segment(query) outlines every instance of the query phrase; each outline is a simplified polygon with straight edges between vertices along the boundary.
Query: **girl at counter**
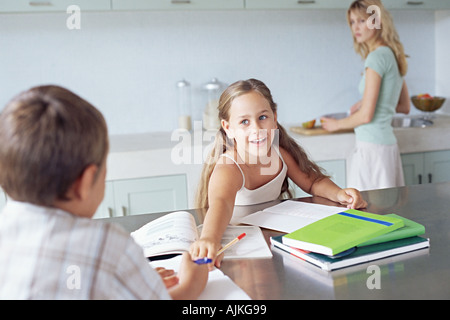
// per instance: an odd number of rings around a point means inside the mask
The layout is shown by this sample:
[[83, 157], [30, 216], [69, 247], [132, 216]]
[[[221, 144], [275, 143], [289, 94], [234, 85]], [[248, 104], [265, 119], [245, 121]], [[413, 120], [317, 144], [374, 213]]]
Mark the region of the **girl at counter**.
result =
[[356, 141], [354, 153], [347, 160], [347, 184], [361, 190], [395, 187], [404, 185], [404, 178], [400, 155], [396, 138], [391, 123], [395, 112], [408, 114], [410, 110], [410, 105], [408, 89], [403, 77], [407, 71], [407, 63], [404, 51], [390, 14], [379, 0], [359, 0], [353, 2], [347, 11], [347, 20], [352, 32], [355, 51], [365, 59], [364, 74], [359, 85], [359, 90], [363, 98], [351, 107], [349, 116], [343, 119], [321, 118], [322, 127], [331, 132], [343, 129], [355, 128]]
[[305, 152], [287, 133], [277, 121], [277, 106], [274, 102], [270, 91], [263, 82], [254, 79], [239, 81], [229, 86], [220, 97], [218, 109], [221, 127], [216, 137], [214, 146], [204, 166], [197, 195], [196, 203], [197, 207], [208, 208], [206, 214], [200, 239], [191, 246], [190, 252], [193, 257], [207, 257], [215, 260], [215, 266], [220, 267], [222, 256], [215, 258], [220, 247], [223, 234], [232, 217], [234, 205], [252, 205], [290, 196], [287, 177], [289, 178], [303, 190], [313, 195], [317, 195], [348, 206], [350, 208], [361, 208], [367, 205], [357, 189], [341, 189], [322, 173], [320, 168], [308, 158]]

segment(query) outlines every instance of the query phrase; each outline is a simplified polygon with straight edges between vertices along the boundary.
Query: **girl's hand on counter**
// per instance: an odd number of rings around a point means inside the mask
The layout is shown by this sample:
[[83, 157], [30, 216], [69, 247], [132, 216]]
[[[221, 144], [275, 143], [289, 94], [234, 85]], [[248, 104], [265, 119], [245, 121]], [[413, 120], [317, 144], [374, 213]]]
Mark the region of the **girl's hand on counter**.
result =
[[337, 195], [337, 198], [340, 203], [347, 206], [347, 208], [351, 209], [355, 209], [366, 208], [368, 203], [364, 200], [359, 191], [353, 188], [346, 188], [340, 190]]

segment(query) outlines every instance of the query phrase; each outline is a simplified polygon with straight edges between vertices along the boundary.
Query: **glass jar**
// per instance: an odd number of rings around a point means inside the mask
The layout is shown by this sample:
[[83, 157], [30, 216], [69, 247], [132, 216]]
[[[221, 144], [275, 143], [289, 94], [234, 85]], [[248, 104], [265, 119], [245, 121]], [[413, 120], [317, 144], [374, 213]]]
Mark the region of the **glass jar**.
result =
[[206, 103], [205, 108], [203, 114], [203, 128], [207, 130], [220, 129], [220, 121], [218, 115], [218, 110], [219, 100], [221, 95], [226, 88], [226, 84], [219, 82], [217, 78], [213, 78], [211, 81], [203, 85], [202, 88], [205, 93], [205, 97]]
[[191, 106], [191, 88], [190, 83], [183, 79], [184, 80], [178, 81], [176, 85], [178, 90], [178, 129], [182, 129], [191, 130], [192, 126], [191, 113], [192, 113]]

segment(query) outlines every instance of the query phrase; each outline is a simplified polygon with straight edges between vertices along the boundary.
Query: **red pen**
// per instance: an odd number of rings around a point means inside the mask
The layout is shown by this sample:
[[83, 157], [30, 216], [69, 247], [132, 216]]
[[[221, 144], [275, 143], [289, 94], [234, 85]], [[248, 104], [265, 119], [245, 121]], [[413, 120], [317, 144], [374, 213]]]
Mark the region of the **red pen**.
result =
[[222, 253], [227, 249], [235, 244], [239, 241], [244, 237], [246, 236], [246, 233], [243, 233], [237, 237], [224, 246], [223, 248], [218, 251], [217, 256], [218, 256]]

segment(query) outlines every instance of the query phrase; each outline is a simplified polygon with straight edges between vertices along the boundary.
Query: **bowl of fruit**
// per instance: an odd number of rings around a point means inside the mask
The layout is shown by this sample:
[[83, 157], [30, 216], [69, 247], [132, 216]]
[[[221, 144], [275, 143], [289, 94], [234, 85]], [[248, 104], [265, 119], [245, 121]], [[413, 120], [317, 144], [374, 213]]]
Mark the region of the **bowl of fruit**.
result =
[[430, 95], [427, 93], [423, 94], [422, 94], [411, 96], [411, 100], [413, 104], [417, 109], [422, 111], [425, 112], [432, 112], [438, 110], [443, 104], [445, 100], [445, 98], [441, 97], [434, 97]]

